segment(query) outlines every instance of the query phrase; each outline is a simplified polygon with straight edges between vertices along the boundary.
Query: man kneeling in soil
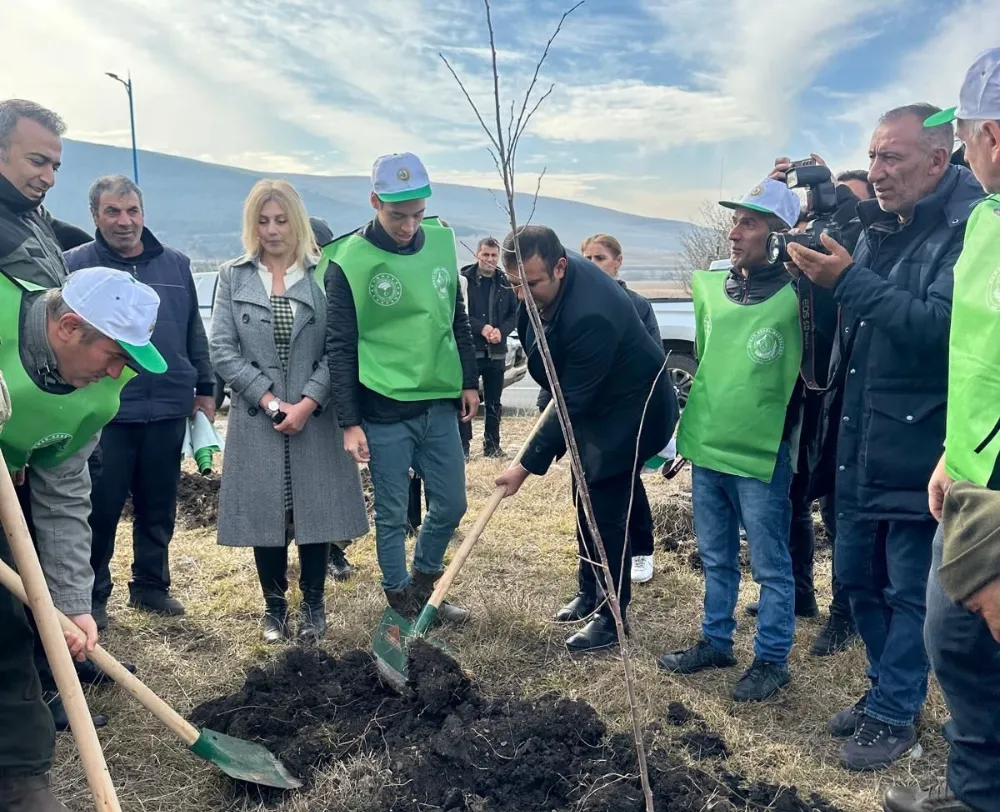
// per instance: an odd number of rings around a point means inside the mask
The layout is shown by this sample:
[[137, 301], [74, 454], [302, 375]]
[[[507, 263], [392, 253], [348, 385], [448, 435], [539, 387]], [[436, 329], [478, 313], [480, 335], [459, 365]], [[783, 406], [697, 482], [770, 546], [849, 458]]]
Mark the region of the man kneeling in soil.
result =
[[[54, 467], [75, 456], [118, 411], [120, 390], [135, 374], [125, 366], [134, 364], [150, 372], [161, 373], [167, 366], [149, 340], [160, 300], [154, 291], [125, 273], [101, 267], [76, 272], [60, 290], [43, 291], [0, 273], [0, 361], [10, 393], [11, 411], [0, 435], [0, 449], [11, 472], [16, 474], [26, 467]], [[54, 742], [53, 716], [43, 699], [40, 682], [33, 660], [33, 636], [20, 602], [0, 587], [0, 812], [59, 812], [65, 809], [50, 793], [47, 774], [52, 762]], [[96, 628], [88, 636], [68, 636], [71, 652], [79, 659], [96, 644]], [[0, 557], [9, 565], [14, 565], [6, 538], [0, 532]], [[70, 494], [78, 491], [78, 482], [71, 476], [60, 480]], [[85, 457], [80, 460], [79, 476], [89, 482]]]
[[[597, 525], [615, 583], [624, 619], [631, 596], [631, 577], [621, 569], [631, 558], [627, 537], [630, 504], [643, 462], [663, 448], [673, 433], [678, 411], [675, 392], [664, 369], [663, 348], [649, 335], [625, 290], [595, 265], [579, 257], [569, 257], [555, 233], [543, 226], [528, 226], [517, 233], [524, 269], [517, 267], [513, 232], [505, 238], [502, 254], [506, 273], [520, 300], [530, 293], [539, 308], [556, 372], [572, 424]], [[598, 607], [598, 578], [592, 569], [601, 559], [587, 525], [573, 481], [574, 501], [578, 504], [579, 593], [567, 609], [579, 621], [594, 616], [585, 627], [565, 642], [571, 652], [584, 652], [615, 646], [620, 642], [608, 602]], [[518, 463], [496, 479], [511, 497], [531, 474], [543, 475], [553, 460], [567, 452], [557, 414], [551, 413]], [[544, 390], [551, 391], [526, 308], [521, 307], [517, 327], [527, 352], [529, 374]]]

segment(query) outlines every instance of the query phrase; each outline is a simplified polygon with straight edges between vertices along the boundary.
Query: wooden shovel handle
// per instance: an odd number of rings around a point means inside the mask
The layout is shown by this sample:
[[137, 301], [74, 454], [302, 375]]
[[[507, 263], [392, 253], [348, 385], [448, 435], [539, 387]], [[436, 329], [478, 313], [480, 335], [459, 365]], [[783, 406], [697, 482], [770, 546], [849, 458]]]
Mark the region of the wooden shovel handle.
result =
[[[182, 717], [102, 647], [98, 644], [88, 656], [92, 662], [135, 698], [169, 729], [190, 747], [197, 741], [200, 735], [199, 731]], [[0, 560], [0, 584], [11, 592], [14, 596], [27, 605], [28, 601], [22, 581], [18, 574]], [[71, 620], [60, 612], [58, 616], [61, 627], [64, 631], [82, 632]]]
[[[506, 494], [506, 489], [498, 485], [480, 512], [473, 526], [465, 537], [446, 570], [438, 581], [428, 603], [435, 608], [439, 608], [458, 573], [464, 565], [483, 531]], [[538, 419], [512, 462], [510, 467], [517, 465], [531, 442], [554, 408], [554, 401], [550, 401]]]
[[65, 707], [98, 812], [122, 812], [104, 757], [100, 742], [70, 654], [33, 544], [6, 464], [0, 451], [0, 517], [12, 554], [23, 579], [27, 599], [61, 698]]

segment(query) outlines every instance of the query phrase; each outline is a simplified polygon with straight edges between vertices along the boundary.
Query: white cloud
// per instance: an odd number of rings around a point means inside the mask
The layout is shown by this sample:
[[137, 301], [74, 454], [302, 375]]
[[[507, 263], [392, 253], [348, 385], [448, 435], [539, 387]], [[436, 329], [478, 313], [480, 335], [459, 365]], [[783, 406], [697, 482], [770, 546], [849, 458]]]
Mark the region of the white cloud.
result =
[[928, 102], [944, 108], [957, 104], [959, 90], [966, 72], [977, 54], [998, 44], [1000, 40], [1000, 3], [995, 0], [965, 0], [960, 7], [942, 15], [931, 37], [907, 53], [886, 83], [873, 92], [843, 99], [845, 108], [838, 118], [857, 124], [859, 131], [859, 140], [845, 149], [843, 164], [866, 165], [869, 140], [879, 116], [886, 111], [895, 107], [916, 102]]

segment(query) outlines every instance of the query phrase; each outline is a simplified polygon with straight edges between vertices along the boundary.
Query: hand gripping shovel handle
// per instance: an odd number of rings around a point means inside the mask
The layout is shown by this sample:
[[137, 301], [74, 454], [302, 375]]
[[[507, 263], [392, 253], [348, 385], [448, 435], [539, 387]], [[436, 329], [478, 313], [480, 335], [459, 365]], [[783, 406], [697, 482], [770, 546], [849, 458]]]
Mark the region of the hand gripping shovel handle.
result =
[[94, 800], [97, 812], [122, 812], [117, 797], [94, 726], [93, 721], [60, 626], [56, 610], [51, 597], [4, 459], [0, 452], [0, 518], [14, 559], [23, 578], [26, 604], [30, 606], [57, 687], [66, 710]]
[[[506, 494], [505, 488], [498, 486], [494, 491], [486, 504], [480, 512], [473, 526], [456, 552], [449, 565], [437, 583], [427, 605], [433, 608], [426, 619], [426, 624], [430, 623], [448, 592], [454, 580], [463, 566], [492, 516]], [[554, 401], [550, 401], [522, 445], [511, 465], [517, 465], [540, 428], [548, 418], [553, 409]], [[422, 611], [415, 624], [416, 632], [426, 631], [421, 622], [426, 613]]]
[[[88, 656], [91, 661], [138, 701], [186, 744], [190, 747], [199, 739], [199, 731], [182, 717], [102, 647], [98, 644]], [[26, 605], [28, 601], [21, 578], [9, 567], [0, 560], [0, 584]], [[58, 613], [60, 625], [64, 631], [72, 631], [82, 634], [78, 627], [65, 615]]]

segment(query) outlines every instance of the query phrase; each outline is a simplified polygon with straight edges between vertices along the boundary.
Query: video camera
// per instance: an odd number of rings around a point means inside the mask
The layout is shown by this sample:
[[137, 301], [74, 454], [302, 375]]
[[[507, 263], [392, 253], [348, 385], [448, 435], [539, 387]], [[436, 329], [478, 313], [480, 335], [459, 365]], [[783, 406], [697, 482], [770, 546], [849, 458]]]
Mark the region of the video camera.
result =
[[830, 169], [812, 159], [792, 162], [786, 176], [786, 183], [789, 188], [807, 188], [806, 214], [809, 219], [806, 228], [797, 234], [774, 232], [770, 233], [767, 240], [767, 256], [770, 263], [791, 261], [786, 247], [793, 242], [823, 254], [830, 254], [820, 240], [821, 234], [826, 233], [838, 242], [842, 242], [841, 229], [832, 216], [838, 207], [836, 187]]

